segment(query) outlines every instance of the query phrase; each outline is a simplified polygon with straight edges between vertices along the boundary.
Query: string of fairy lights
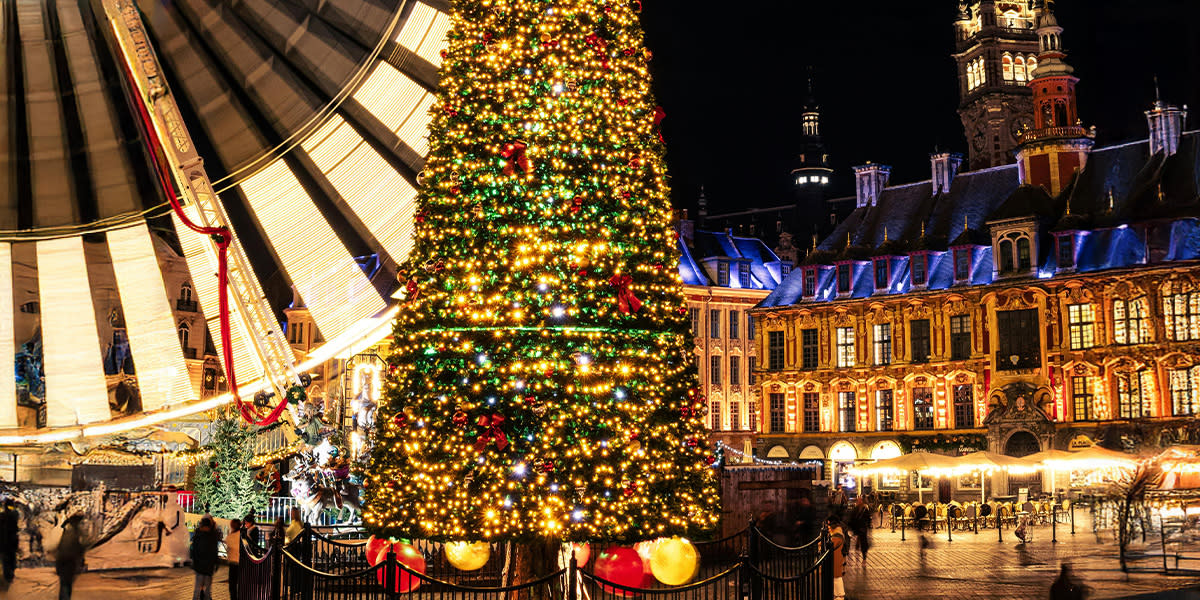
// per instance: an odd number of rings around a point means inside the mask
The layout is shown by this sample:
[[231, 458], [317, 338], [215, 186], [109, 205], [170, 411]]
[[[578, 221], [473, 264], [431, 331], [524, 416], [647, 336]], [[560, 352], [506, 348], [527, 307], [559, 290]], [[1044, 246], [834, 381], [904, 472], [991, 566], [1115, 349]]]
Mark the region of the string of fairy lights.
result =
[[414, 252], [401, 271], [404, 301], [398, 316], [373, 461], [367, 483], [365, 525], [376, 534], [442, 540], [543, 539], [628, 541], [711, 530], [719, 514], [711, 454], [703, 427], [705, 406], [688, 355], [691, 341], [681, 287], [659, 126], [663, 116], [652, 95], [636, 0], [543, 1], [535, 0], [455, 0], [429, 137], [430, 154], [421, 177]]

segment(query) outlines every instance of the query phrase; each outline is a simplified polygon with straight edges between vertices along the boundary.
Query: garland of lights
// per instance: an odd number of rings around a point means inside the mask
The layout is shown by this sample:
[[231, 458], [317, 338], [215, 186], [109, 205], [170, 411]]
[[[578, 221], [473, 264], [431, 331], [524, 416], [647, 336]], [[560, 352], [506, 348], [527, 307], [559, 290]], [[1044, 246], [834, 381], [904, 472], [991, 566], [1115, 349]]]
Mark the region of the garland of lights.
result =
[[988, 446], [986, 435], [982, 434], [967, 433], [965, 434], [937, 434], [933, 436], [899, 436], [897, 441], [903, 454], [908, 454], [914, 451], [952, 452], [986, 450]]
[[430, 154], [420, 181], [414, 251], [399, 273], [405, 301], [397, 317], [385, 402], [380, 405], [376, 443], [366, 489], [365, 525], [376, 535], [443, 540], [477, 539], [630, 541], [672, 535], [702, 535], [716, 526], [719, 510], [712, 456], [704, 429], [705, 406], [688, 352], [692, 344], [681, 285], [659, 127], [664, 113], [654, 104], [635, 0], [453, 0], [451, 25], [430, 126]]
[[[796, 467], [809, 468], [813, 465], [792, 461], [788, 461], [767, 459], [756, 456], [749, 456], [742, 452], [728, 445], [719, 440], [716, 444], [720, 451], [738, 458], [739, 462], [745, 463], [749, 457], [751, 463], [755, 465], [768, 466], [773, 466]], [[820, 460], [816, 462], [824, 462]]]

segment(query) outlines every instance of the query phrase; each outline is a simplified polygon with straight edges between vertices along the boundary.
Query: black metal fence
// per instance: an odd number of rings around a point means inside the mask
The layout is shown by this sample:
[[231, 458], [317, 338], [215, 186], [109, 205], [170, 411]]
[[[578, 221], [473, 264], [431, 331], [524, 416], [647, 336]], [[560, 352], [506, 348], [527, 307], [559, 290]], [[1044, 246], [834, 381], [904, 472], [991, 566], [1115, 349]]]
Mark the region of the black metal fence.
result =
[[513, 584], [507, 581], [512, 554], [510, 545], [494, 544], [491, 558], [483, 568], [472, 572], [458, 571], [447, 563], [441, 544], [419, 540], [412, 545], [426, 557], [426, 573], [417, 572], [400, 562], [390, 550], [377, 566], [367, 564], [364, 539], [335, 539], [309, 528], [287, 544], [272, 538], [259, 555], [257, 545], [243, 542], [239, 574], [240, 600], [397, 600], [401, 598], [428, 600], [611, 600], [640, 596], [653, 600], [828, 600], [833, 597], [833, 549], [824, 535], [796, 548], [773, 543], [752, 522], [749, 528], [726, 538], [695, 544], [700, 561], [697, 581], [680, 586], [631, 587], [607, 580], [576, 565], [573, 557], [566, 558], [567, 567], [534, 581]]

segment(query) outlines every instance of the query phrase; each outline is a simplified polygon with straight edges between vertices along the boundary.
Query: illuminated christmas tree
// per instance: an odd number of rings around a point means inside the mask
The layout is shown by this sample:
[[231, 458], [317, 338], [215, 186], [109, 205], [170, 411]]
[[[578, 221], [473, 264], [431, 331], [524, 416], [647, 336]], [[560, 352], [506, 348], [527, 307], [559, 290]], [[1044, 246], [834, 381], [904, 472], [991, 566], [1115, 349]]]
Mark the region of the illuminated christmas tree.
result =
[[692, 344], [679, 275], [659, 124], [663, 115], [652, 95], [636, 0], [457, 0], [429, 136], [431, 148], [418, 204], [416, 248], [401, 274], [406, 296], [397, 321], [386, 402], [381, 407], [367, 490], [366, 526], [378, 535], [443, 540], [513, 540], [549, 547], [561, 540], [634, 541], [669, 535], [696, 535], [716, 525], [718, 499], [690, 349]]

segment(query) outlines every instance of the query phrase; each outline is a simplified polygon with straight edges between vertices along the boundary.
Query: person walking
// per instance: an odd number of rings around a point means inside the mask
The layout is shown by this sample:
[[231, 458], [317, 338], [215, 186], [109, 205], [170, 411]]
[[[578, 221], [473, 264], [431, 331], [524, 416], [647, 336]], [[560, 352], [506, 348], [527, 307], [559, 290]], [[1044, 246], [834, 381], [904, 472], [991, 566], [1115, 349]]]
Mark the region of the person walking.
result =
[[242, 531], [241, 530], [241, 520], [237, 519], [232, 519], [230, 523], [230, 532], [224, 539], [227, 551], [228, 575], [229, 579], [228, 584], [230, 600], [238, 600], [239, 567]]
[[193, 596], [193, 600], [212, 600], [212, 580], [218, 557], [218, 534], [213, 518], [206, 514], [201, 520], [193, 536], [190, 554], [193, 569], [196, 573]]
[[1075, 581], [1071, 574], [1071, 569], [1069, 564], [1063, 563], [1060, 569], [1060, 575], [1052, 584], [1049, 591], [1049, 596], [1050, 600], [1084, 600], [1086, 597], [1086, 587]]
[[863, 564], [865, 565], [870, 542], [869, 537], [869, 531], [871, 524], [871, 511], [869, 506], [863, 496], [859, 496], [849, 514], [848, 525], [854, 536], [857, 546], [861, 553]]
[[845, 534], [841, 522], [835, 517], [831, 516], [826, 525], [830, 537], [833, 567], [833, 600], [844, 600], [845, 596], [844, 582], [843, 578], [846, 547]]
[[85, 550], [80, 529], [81, 515], [77, 513], [68, 516], [62, 525], [63, 531], [56, 552], [55, 570], [59, 580], [59, 600], [69, 600], [72, 594], [73, 584], [79, 572], [83, 566]]
[[0, 513], [0, 562], [2, 562], [4, 580], [9, 583], [13, 582], [19, 548], [19, 515], [12, 497], [5, 499], [3, 513]]

